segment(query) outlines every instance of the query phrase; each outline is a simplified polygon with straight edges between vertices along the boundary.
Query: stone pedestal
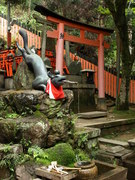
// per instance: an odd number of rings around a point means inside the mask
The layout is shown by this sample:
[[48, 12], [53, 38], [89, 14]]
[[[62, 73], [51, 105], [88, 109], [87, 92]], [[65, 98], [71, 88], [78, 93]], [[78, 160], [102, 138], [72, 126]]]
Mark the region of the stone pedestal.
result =
[[98, 110], [105, 111], [107, 110], [106, 99], [104, 98], [98, 98], [97, 107]]
[[4, 79], [4, 71], [2, 70], [0, 70], [0, 88], [4, 88], [5, 84]]
[[85, 84], [94, 84], [94, 75], [95, 71], [93, 70], [87, 69], [83, 69], [85, 70], [81, 70], [82, 78], [82, 83]]
[[5, 78], [5, 89], [8, 90], [13, 89], [13, 78], [11, 77], [9, 78]]

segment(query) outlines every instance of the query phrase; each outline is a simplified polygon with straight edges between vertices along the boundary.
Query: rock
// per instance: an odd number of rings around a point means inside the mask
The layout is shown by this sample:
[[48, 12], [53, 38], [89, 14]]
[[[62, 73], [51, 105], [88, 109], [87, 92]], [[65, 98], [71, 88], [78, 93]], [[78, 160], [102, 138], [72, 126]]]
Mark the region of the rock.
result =
[[75, 75], [76, 75], [80, 74], [81, 68], [82, 70], [81, 66], [81, 62], [79, 61], [72, 61], [69, 66], [68, 69], [70, 73], [70, 74]]
[[47, 57], [45, 57], [44, 60], [43, 60], [46, 66], [50, 66], [51, 68], [51, 62], [49, 58]]
[[10, 179], [10, 170], [6, 167], [0, 167], [0, 179], [3, 180], [1, 179], [5, 180], [8, 179], [6, 180]]
[[[54, 145], [58, 142], [65, 142], [69, 137], [74, 127], [74, 122], [73, 124], [74, 117], [69, 114], [70, 105], [73, 99], [73, 92], [70, 90], [64, 90], [65, 98], [61, 100], [57, 100], [57, 101], [49, 99], [49, 96], [45, 93], [41, 91], [33, 90], [21, 90], [17, 91], [13, 90], [7, 91], [1, 91], [0, 98], [1, 102], [0, 103], [0, 107], [2, 111], [0, 114], [1, 119], [0, 122], [0, 133], [1, 131], [0, 139], [0, 143], [11, 143], [9, 142], [21, 143], [25, 146], [29, 144], [33, 145], [37, 145], [41, 147], [49, 147]], [[20, 115], [27, 115], [27, 117], [20, 117]]]
[[22, 136], [24, 140], [25, 138], [26, 142], [29, 142], [29, 140], [32, 145], [37, 145], [41, 147], [44, 147], [46, 143], [45, 142], [46, 138], [47, 140], [47, 134], [49, 130], [49, 124], [47, 122], [39, 121], [38, 121], [22, 132]]
[[29, 69], [26, 63], [24, 61], [20, 63], [17, 69], [17, 71], [14, 77], [14, 82], [13, 80], [14, 88], [14, 89], [19, 90], [24, 89], [22, 90], [26, 89], [29, 90], [27, 89], [32, 89], [32, 83], [34, 79], [34, 75]]
[[69, 136], [69, 132], [72, 131], [73, 127], [72, 126], [72, 118], [67, 116], [66, 118], [66, 116], [61, 119], [57, 119], [51, 120], [50, 127], [47, 139], [47, 147], [51, 147], [55, 145], [56, 143], [61, 142], [66, 142], [68, 140]]
[[18, 165], [16, 168], [16, 172], [15, 170], [16, 175], [16, 179], [19, 180], [32, 180], [33, 179], [31, 175], [27, 172], [24, 165]]
[[76, 131], [74, 135], [74, 143], [75, 147], [77, 147], [85, 149], [86, 151], [90, 151], [93, 148], [97, 148], [98, 146], [98, 137], [100, 136], [101, 130], [97, 128], [84, 127], [82, 128], [79, 127], [79, 129], [77, 126]]
[[19, 154], [23, 153], [23, 148], [21, 144], [8, 145], [4, 144], [0, 144], [0, 161], [1, 159], [6, 153]]
[[25, 146], [27, 146], [29, 142], [32, 145], [37, 145], [43, 147], [45, 142], [46, 137], [47, 139], [47, 134], [49, 129], [49, 125], [47, 121], [40, 119], [42, 118], [36, 118], [30, 117], [28, 118], [21, 118], [9, 120], [5, 119], [0, 121], [0, 133], [1, 131], [0, 139], [0, 143], [6, 143], [15, 142], [20, 143], [20, 142]]
[[[8, 90], [10, 91], [1, 91], [0, 98], [0, 109], [4, 110], [8, 107], [12, 108], [10, 109], [20, 114], [32, 114], [36, 111], [39, 111], [44, 114], [49, 118], [52, 118], [56, 116], [58, 112], [70, 111], [69, 110], [69, 108], [73, 99], [73, 92], [70, 90], [66, 90], [64, 91], [65, 95], [65, 99], [54, 101], [56, 100], [51, 100], [47, 94], [41, 91], [35, 90], [22, 90], [18, 91], [12, 90]], [[1, 111], [0, 115], [2, 116], [3, 113]]]
[[7, 161], [7, 156], [13, 155], [13, 154], [17, 156], [18, 156], [18, 155], [23, 153], [23, 150], [22, 145], [18, 144], [11, 145], [7, 144], [9, 145], [5, 144], [0, 144], [0, 162], [5, 161], [5, 163], [1, 166], [0, 167], [0, 179], [8, 179], [6, 180], [10, 179], [10, 170], [9, 165]]

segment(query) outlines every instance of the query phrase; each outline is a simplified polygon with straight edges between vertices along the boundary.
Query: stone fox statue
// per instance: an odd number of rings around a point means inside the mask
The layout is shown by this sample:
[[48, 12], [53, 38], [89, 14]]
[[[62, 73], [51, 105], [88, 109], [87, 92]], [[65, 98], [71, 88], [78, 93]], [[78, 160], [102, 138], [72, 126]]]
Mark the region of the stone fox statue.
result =
[[19, 33], [22, 37], [24, 42], [24, 48], [21, 48], [17, 42], [17, 46], [18, 48], [22, 53], [23, 57], [25, 60], [25, 61], [30, 68], [32, 68], [33, 71], [35, 76], [35, 80], [32, 82], [32, 86], [34, 89], [41, 90], [45, 91], [46, 89], [47, 82], [50, 77], [51, 79], [51, 81], [54, 86], [57, 87], [61, 86], [64, 82], [65, 78], [65, 76], [61, 76], [59, 72], [58, 73], [57, 69], [55, 75], [53, 75], [49, 72], [48, 74], [47, 71], [47, 70], [43, 61], [40, 56], [39, 56], [31, 51], [28, 47], [28, 37], [26, 31], [20, 28]]

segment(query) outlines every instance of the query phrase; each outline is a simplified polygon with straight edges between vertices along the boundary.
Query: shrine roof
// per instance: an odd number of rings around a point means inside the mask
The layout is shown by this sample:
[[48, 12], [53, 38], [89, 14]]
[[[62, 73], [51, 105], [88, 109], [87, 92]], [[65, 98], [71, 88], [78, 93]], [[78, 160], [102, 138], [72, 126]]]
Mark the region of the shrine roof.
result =
[[94, 29], [96, 30], [105, 32], [110, 34], [113, 33], [114, 30], [112, 29], [100, 27], [86, 24], [84, 23], [69, 19], [54, 12], [48, 9], [43, 6], [35, 4], [37, 5], [35, 6], [34, 10], [40, 13], [45, 16], [49, 16], [59, 19], [59, 20], [67, 22], [81, 26], [83, 26], [85, 28], [90, 28], [94, 30]]

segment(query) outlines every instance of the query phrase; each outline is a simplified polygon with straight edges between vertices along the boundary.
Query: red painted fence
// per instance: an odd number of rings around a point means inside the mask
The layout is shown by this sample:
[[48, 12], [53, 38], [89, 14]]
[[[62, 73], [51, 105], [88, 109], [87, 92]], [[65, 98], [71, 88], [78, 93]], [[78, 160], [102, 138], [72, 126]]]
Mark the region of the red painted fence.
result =
[[[104, 75], [105, 85], [104, 90], [105, 88], [105, 94], [106, 94], [114, 98], [116, 98], [116, 77], [115, 73], [109, 71], [109, 69], [105, 70], [104, 71]], [[26, 32], [27, 30], [28, 38], [28, 45], [30, 48], [33, 44], [37, 49], [40, 49], [41, 45], [41, 41], [40, 34], [38, 33], [34, 33], [28, 29], [25, 28]], [[96, 89], [98, 89], [98, 67], [95, 65], [82, 58], [79, 58], [79, 61], [80, 59], [82, 65], [82, 69], [91, 69], [95, 71], [95, 73], [94, 80]], [[0, 59], [4, 57], [4, 61], [0, 61], [0, 69], [7, 69], [7, 76], [12, 76], [13, 74], [11, 71], [12, 66], [13, 62], [11, 59], [7, 59], [7, 54], [0, 54]], [[11, 29], [12, 39], [12, 41], [18, 39], [20, 45], [23, 46], [23, 42], [22, 37], [19, 35], [18, 30], [23, 27], [18, 26], [20, 25], [14, 24]], [[0, 17], [0, 37], [1, 37], [5, 39], [7, 38], [7, 20], [1, 16]], [[130, 87], [129, 102], [135, 104], [135, 81], [133, 78], [130, 82]], [[15, 57], [16, 63], [16, 69], [18, 65], [22, 60], [22, 57]], [[55, 59], [56, 58], [52, 57], [51, 62], [53, 67], [55, 67]], [[70, 56], [72, 60], [75, 60], [77, 58], [71, 53], [70, 52]], [[64, 69], [65, 67], [67, 74], [68, 72], [68, 70], [64, 62]], [[119, 80], [119, 91], [120, 89], [121, 81], [121, 77]], [[50, 56], [50, 54], [47, 55]], [[48, 53], [50, 53], [49, 51]]]
[[[33, 30], [31, 30], [25, 27], [24, 29], [27, 31], [28, 37], [28, 45], [30, 48], [33, 44], [36, 48], [40, 49], [41, 45], [41, 43], [40, 32], [36, 32]], [[23, 40], [21, 36], [19, 34], [19, 32], [18, 34], [20, 28], [22, 28], [22, 29], [24, 28], [16, 24], [15, 24], [11, 27], [11, 31], [12, 37], [11, 35], [11, 40], [12, 44], [15, 40], [18, 40], [19, 44], [19, 45], [23, 47]], [[7, 20], [1, 16], [3, 16], [2, 14], [0, 17], [0, 37], [5, 39], [6, 41], [7, 39]]]

